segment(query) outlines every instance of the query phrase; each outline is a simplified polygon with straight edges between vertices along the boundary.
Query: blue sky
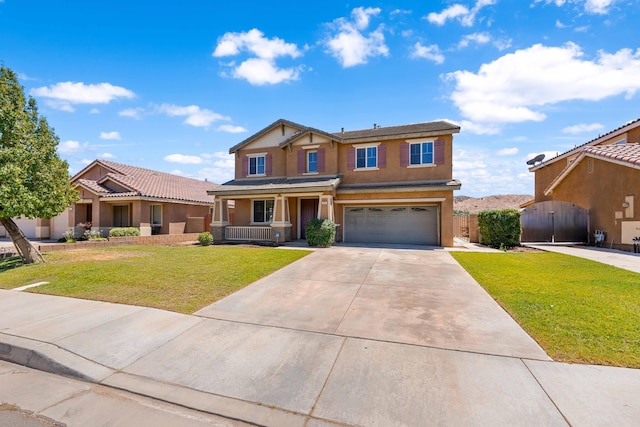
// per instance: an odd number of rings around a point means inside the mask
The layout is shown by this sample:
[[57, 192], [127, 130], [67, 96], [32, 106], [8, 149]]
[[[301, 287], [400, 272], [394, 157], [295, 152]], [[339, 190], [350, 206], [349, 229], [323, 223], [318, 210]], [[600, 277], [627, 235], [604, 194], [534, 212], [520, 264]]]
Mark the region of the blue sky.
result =
[[454, 137], [454, 177], [463, 182], [458, 195], [533, 194], [533, 175], [528, 172], [525, 161], [537, 154], [562, 152], [640, 117], [640, 0], [493, 0], [360, 2], [350, 3], [327, 0], [322, 2], [110, 1], [0, 0], [0, 62], [18, 73], [26, 92], [36, 98], [40, 109], [61, 139], [59, 151], [74, 174], [96, 157], [220, 183], [233, 178], [233, 161], [227, 149], [280, 118], [332, 132], [369, 128], [445, 119], [461, 125], [463, 131]]

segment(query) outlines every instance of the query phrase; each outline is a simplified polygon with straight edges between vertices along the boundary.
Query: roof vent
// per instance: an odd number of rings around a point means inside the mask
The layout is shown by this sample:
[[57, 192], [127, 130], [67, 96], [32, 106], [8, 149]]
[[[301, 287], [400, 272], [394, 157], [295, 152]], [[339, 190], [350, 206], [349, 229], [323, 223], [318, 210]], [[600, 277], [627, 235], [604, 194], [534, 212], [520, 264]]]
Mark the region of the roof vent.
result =
[[344, 127], [342, 127], [341, 130], [342, 134], [344, 134]]
[[377, 124], [375, 122], [373, 125], [373, 129], [376, 129], [377, 128]]

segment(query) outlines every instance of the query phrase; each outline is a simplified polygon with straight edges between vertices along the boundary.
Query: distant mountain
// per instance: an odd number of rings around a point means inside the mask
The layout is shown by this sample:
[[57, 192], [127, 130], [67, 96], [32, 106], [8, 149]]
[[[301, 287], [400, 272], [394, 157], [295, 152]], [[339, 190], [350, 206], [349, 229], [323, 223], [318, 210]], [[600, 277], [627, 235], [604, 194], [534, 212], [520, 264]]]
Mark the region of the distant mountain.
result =
[[472, 213], [476, 213], [484, 210], [507, 209], [519, 209], [519, 205], [535, 198], [531, 195], [496, 195], [477, 198], [462, 195], [454, 197], [454, 210]]

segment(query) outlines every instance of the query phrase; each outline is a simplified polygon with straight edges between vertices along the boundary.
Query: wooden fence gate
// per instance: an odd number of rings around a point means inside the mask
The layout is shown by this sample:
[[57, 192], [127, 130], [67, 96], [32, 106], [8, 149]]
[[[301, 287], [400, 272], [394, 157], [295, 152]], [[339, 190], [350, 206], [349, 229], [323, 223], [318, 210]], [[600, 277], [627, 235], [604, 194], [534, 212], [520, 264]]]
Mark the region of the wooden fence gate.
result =
[[522, 242], [582, 242], [587, 243], [589, 236], [589, 215], [587, 210], [570, 202], [558, 201], [546, 201], [534, 204], [526, 208], [521, 212]]
[[453, 219], [454, 235], [453, 236], [469, 240], [469, 217], [468, 213], [463, 215], [454, 215]]

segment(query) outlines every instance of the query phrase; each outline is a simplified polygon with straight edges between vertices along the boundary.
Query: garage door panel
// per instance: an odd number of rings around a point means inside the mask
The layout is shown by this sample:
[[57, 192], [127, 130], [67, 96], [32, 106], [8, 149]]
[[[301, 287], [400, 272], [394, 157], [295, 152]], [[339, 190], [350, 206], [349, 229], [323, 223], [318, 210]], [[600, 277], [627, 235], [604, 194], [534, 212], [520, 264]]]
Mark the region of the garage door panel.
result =
[[397, 243], [439, 245], [438, 220], [438, 208], [434, 206], [394, 206], [390, 207], [368, 206], [366, 207], [347, 207], [345, 211], [345, 241], [350, 242], [379, 243]]

